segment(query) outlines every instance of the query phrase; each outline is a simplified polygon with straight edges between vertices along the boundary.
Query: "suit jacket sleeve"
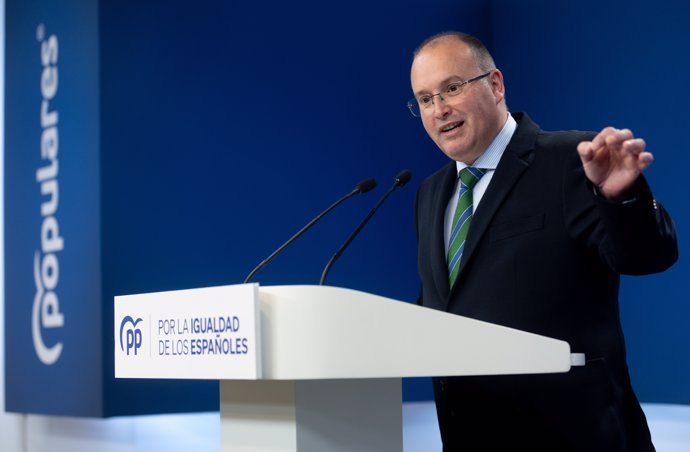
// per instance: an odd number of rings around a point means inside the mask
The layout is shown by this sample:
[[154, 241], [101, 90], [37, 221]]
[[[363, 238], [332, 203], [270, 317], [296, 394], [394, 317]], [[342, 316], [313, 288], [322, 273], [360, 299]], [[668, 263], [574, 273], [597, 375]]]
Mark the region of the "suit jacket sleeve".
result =
[[[664, 207], [655, 199], [645, 178], [640, 176], [633, 187], [634, 198], [631, 202], [621, 203], [611, 202], [596, 194], [592, 185], [586, 178], [578, 155], [569, 176], [565, 178], [564, 193], [566, 212], [566, 220], [570, 232], [576, 239], [586, 241], [588, 246], [595, 246], [601, 259], [616, 273], [632, 275], [649, 274], [663, 271], [670, 267], [678, 258], [677, 242], [674, 224]], [[582, 185], [583, 180], [587, 189], [572, 190], [572, 184]], [[588, 197], [589, 201], [585, 202], [577, 197]]]

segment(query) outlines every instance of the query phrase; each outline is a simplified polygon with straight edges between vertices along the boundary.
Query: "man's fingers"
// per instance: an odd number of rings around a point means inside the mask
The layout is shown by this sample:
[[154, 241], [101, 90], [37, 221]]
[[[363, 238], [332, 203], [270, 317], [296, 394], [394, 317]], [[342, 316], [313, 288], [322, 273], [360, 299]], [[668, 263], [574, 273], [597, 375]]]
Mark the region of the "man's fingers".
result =
[[591, 160], [594, 156], [593, 143], [589, 141], [583, 141], [578, 144], [577, 150], [583, 162], [587, 162]]
[[603, 146], [606, 143], [607, 137], [615, 133], [618, 130], [610, 126], [606, 127], [599, 132], [592, 141], [592, 149], [596, 150]]
[[615, 129], [606, 135], [605, 140], [606, 145], [610, 147], [616, 147], [622, 144], [628, 140], [634, 139], [632, 131], [628, 129], [623, 129], [619, 130]]
[[649, 152], [642, 152], [639, 154], [638, 161], [640, 171], [642, 171], [648, 167], [653, 161], [653, 154]]
[[623, 149], [625, 152], [629, 152], [635, 155], [639, 154], [645, 151], [646, 143], [643, 139], [639, 138], [635, 138], [633, 139], [629, 139], [623, 142]]
[[652, 154], [646, 151], [646, 142], [640, 138], [635, 138], [631, 130], [627, 129], [618, 129], [611, 127], [606, 127], [591, 141], [583, 141], [578, 144], [577, 150], [583, 163], [592, 163], [596, 160], [607, 159], [612, 159], [609, 163], [616, 161], [620, 162], [627, 157], [632, 157], [636, 163], [628, 162], [634, 165], [640, 170], [644, 170], [653, 160]]

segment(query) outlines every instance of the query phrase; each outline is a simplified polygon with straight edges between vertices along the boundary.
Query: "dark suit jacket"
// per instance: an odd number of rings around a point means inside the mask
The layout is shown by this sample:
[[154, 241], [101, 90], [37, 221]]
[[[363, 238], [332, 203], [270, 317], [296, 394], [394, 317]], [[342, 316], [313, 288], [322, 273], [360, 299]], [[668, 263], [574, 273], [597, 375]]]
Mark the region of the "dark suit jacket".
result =
[[434, 377], [434, 390], [444, 451], [522, 450], [531, 451], [654, 451], [643, 413], [630, 384], [618, 308], [619, 274], [646, 274], [665, 270], [678, 258], [674, 227], [662, 206], [654, 200], [643, 176], [635, 184], [636, 201], [624, 204], [611, 203], [595, 195], [586, 178], [575, 146], [595, 135], [589, 132], [543, 132], [526, 114], [513, 114], [519, 124], [473, 217], [456, 284], [450, 290], [444, 248], [444, 213], [458, 175], [453, 161], [423, 182], [417, 192], [416, 211], [420, 278], [422, 283], [420, 305], [568, 341], [573, 352], [586, 353], [587, 364], [564, 374], [521, 376], [463, 377]]

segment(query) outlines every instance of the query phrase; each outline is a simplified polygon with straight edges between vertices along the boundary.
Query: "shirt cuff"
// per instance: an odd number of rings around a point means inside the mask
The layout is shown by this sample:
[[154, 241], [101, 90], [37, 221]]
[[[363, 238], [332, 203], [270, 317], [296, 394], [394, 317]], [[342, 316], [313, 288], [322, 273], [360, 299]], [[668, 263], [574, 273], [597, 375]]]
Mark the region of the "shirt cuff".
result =
[[[589, 182], [592, 188], [592, 190], [595, 196], [603, 200], [614, 203], [624, 205], [636, 202], [638, 198], [637, 192], [630, 197], [622, 201], [615, 201], [609, 200], [602, 195], [599, 191], [595, 185]], [[635, 193], [635, 186], [630, 190]]]

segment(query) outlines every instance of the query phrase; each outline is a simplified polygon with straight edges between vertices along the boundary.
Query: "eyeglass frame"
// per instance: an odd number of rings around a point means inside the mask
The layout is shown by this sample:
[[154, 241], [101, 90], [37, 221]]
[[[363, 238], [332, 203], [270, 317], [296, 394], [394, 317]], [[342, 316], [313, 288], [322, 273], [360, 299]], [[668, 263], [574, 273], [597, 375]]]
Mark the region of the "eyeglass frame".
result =
[[[462, 93], [466, 85], [484, 78], [490, 75], [494, 71], [490, 69], [490, 71], [465, 81], [449, 83], [444, 89], [444, 90], [434, 94], [420, 96], [420, 98], [425, 97], [429, 97], [431, 102], [423, 107], [419, 104], [417, 97], [414, 97], [408, 101], [407, 106], [411, 114], [415, 117], [421, 117], [422, 108], [428, 108], [432, 105], [434, 105], [434, 97], [438, 96], [441, 100], [445, 102], [443, 94], [449, 97], [453, 97]], [[451, 94], [448, 90], [452, 86], [456, 86], [459, 90]], [[414, 111], [415, 107], [419, 114], [415, 114]]]

